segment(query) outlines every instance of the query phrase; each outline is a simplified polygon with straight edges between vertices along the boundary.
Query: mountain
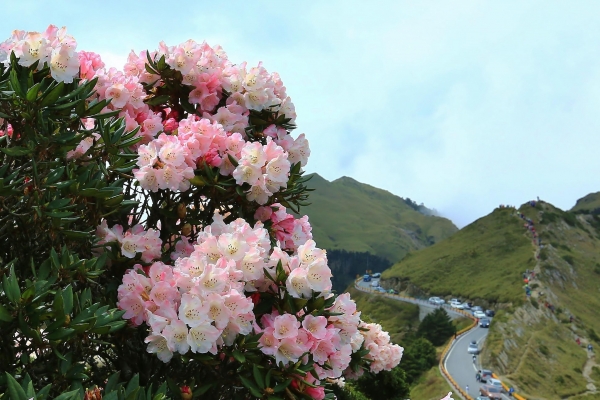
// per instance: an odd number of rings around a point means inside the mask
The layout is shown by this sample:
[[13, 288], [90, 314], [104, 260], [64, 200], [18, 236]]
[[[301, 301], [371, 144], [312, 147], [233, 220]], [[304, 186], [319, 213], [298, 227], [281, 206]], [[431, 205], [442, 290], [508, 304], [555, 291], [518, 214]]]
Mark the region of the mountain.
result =
[[600, 192], [594, 192], [596, 193], [591, 193], [576, 201], [576, 205], [569, 211], [580, 213], [600, 214]]
[[403, 258], [408, 252], [427, 247], [455, 233], [458, 229], [450, 220], [433, 215], [436, 210], [431, 210], [408, 199], [404, 199], [389, 192], [359, 182], [351, 178], [345, 177], [329, 182], [317, 174], [313, 174], [307, 186], [316, 190], [310, 194], [311, 205], [301, 209], [302, 213], [308, 215], [311, 223], [313, 236], [320, 247], [330, 250], [345, 250], [353, 252], [366, 252], [395, 262]]
[[[499, 208], [448, 238], [425, 249], [409, 253], [403, 260], [384, 272], [382, 278], [384, 287], [393, 287], [421, 296], [438, 295], [446, 297], [459, 297], [497, 310], [480, 359], [486, 367], [491, 367], [503, 380], [529, 399], [595, 399], [600, 395], [600, 367], [592, 353], [585, 350], [588, 343], [600, 349], [600, 215], [594, 214], [596, 207], [593, 201], [579, 201], [574, 210], [565, 212], [546, 202], [526, 203], [517, 210], [513, 208]], [[525, 297], [523, 275], [528, 269], [536, 275], [530, 285], [532, 297]], [[541, 243], [533, 239], [532, 231], [527, 228], [527, 219], [531, 220]], [[583, 199], [594, 199], [598, 194], [591, 194]]]

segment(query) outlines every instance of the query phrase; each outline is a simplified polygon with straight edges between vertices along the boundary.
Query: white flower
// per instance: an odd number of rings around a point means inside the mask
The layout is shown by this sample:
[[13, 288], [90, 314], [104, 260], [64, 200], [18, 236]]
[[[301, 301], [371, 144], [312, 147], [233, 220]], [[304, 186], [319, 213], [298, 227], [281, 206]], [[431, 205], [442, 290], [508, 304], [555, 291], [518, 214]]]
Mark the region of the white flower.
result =
[[70, 51], [70, 49], [66, 47], [60, 47], [52, 50], [50, 61], [50, 71], [53, 78], [59, 82], [72, 83], [74, 77], [79, 73], [79, 64], [78, 53]]

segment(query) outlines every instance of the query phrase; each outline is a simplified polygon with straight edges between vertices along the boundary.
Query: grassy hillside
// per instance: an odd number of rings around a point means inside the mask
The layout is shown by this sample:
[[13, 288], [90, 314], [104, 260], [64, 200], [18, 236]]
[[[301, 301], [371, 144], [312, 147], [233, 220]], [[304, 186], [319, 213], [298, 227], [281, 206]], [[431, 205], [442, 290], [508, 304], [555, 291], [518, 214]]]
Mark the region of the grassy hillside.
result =
[[357, 252], [368, 252], [395, 262], [403, 258], [407, 252], [423, 248], [439, 241], [453, 234], [458, 229], [449, 219], [433, 216], [428, 216], [418, 211], [419, 207], [411, 201], [403, 199], [388, 192], [356, 181], [350, 178], [343, 177], [332, 182], [327, 181], [314, 173], [307, 186], [316, 190], [310, 194], [311, 205], [300, 209], [303, 213], [308, 215], [313, 229], [313, 235], [320, 248], [329, 249], [341, 249]]
[[[527, 204], [518, 210], [533, 221], [542, 243], [541, 247], [534, 243], [514, 209], [497, 209], [447, 239], [428, 248], [412, 253], [383, 274], [389, 285], [445, 296], [459, 296], [495, 306], [500, 309], [492, 324], [481, 358], [485, 366], [494, 369], [502, 379], [530, 399], [594, 398], [598, 393], [592, 389], [600, 386], [600, 366], [584, 346], [591, 342], [597, 350], [600, 346], [600, 215], [592, 213], [594, 209], [579, 208], [576, 212], [565, 212], [545, 202], [538, 202], [534, 208]], [[536, 276], [531, 285], [532, 293], [531, 299], [524, 296], [522, 274], [526, 269], [535, 270]]]
[[569, 211], [576, 212], [591, 213], [600, 214], [600, 191], [595, 193], [591, 193], [576, 201], [576, 205]]
[[419, 323], [419, 309], [417, 305], [398, 301], [383, 296], [365, 293], [351, 287], [346, 291], [350, 293], [352, 299], [356, 302], [358, 310], [362, 312], [361, 316], [365, 321], [378, 323], [389, 333], [391, 338], [394, 343], [399, 343], [408, 329], [417, 327]]
[[534, 254], [530, 239], [525, 236], [522, 222], [515, 214], [515, 208], [498, 208], [488, 215], [474, 222], [450, 237], [425, 249], [410, 253], [401, 261], [383, 273], [383, 279], [393, 281], [392, 286], [404, 285], [408, 282], [416, 286], [428, 294], [444, 296], [457, 296], [466, 299], [483, 299], [491, 303], [506, 303], [521, 304], [523, 300], [523, 291], [521, 287], [521, 273], [534, 267]]

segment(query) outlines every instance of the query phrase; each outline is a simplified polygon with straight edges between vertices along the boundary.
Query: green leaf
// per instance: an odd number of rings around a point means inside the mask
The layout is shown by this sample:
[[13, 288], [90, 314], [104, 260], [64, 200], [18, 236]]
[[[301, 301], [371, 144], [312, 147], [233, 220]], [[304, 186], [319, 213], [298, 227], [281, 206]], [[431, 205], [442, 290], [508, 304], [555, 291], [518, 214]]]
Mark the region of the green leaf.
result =
[[258, 386], [261, 390], [265, 388], [265, 384], [261, 373], [259, 369], [256, 364], [253, 364], [253, 372], [254, 378]]
[[50, 202], [47, 207], [49, 209], [57, 209], [62, 208], [68, 205], [71, 201], [71, 199], [69, 198], [65, 198], [63, 199], [57, 199]]
[[64, 288], [62, 292], [62, 296], [64, 300], [64, 313], [67, 314], [71, 314], [73, 307], [73, 294], [72, 287], [70, 284], [65, 288]]
[[15, 69], [10, 70], [9, 80], [11, 89], [18, 95], [16, 96], [22, 97], [24, 96], [24, 92], [23, 90]]
[[0, 321], [10, 322], [13, 318], [12, 316], [4, 306], [0, 304]]
[[28, 400], [28, 399], [24, 390], [13, 377], [7, 372], [5, 372], [6, 379], [7, 381], [9, 398], [12, 400]]
[[253, 396], [260, 398], [262, 397], [262, 394], [256, 386], [248, 379], [240, 375], [239, 377], [245, 387], [249, 389]]
[[286, 389], [292, 381], [292, 379], [287, 379], [287, 380], [281, 383], [276, 385], [274, 389], [274, 392], [277, 393], [282, 391]]
[[121, 372], [117, 371], [109, 377], [109, 378], [104, 389], [106, 394], [110, 392], [115, 388], [117, 384], [119, 379], [120, 373]]
[[48, 175], [46, 179], [46, 185], [50, 185], [58, 181], [62, 176], [65, 170], [64, 166], [60, 167], [52, 170]]
[[62, 93], [64, 88], [64, 82], [61, 82], [57, 85], [46, 94], [42, 96], [42, 100], [40, 103], [40, 107], [43, 108], [55, 103], [58, 99]]
[[235, 349], [237, 350], [233, 350], [232, 354], [233, 356], [238, 362], [243, 363], [246, 361], [244, 354], [242, 354], [239, 350]]
[[10, 156], [22, 156], [30, 153], [31, 151], [30, 149], [23, 147], [11, 147], [9, 148], [0, 148], [0, 151]]
[[47, 339], [50, 340], [56, 340], [63, 339], [67, 337], [72, 335], [75, 331], [74, 329], [70, 328], [60, 328], [55, 331], [47, 335]]
[[30, 88], [27, 93], [26, 96], [27, 101], [31, 102], [35, 100], [37, 97], [37, 96], [41, 82], [39, 82]]
[[147, 104], [151, 106], [154, 106], [164, 104], [170, 99], [169, 95], [159, 95], [161, 96], [156, 96], [144, 101]]
[[6, 295], [9, 301], [10, 301], [14, 304], [18, 304], [20, 300], [21, 296], [21, 292], [14, 272], [14, 265], [11, 265], [9, 274], [7, 279], [7, 275], [3, 275], [3, 288]]
[[80, 398], [79, 395], [79, 390], [77, 389], [74, 390], [69, 392], [63, 393], [54, 399], [55, 400], [76, 400]]

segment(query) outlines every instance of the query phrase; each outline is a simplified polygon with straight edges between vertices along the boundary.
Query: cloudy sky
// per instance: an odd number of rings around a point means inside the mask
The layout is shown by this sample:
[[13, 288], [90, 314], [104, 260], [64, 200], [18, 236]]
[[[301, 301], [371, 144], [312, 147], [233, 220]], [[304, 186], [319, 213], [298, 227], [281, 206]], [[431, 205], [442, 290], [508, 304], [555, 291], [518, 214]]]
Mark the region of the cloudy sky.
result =
[[537, 196], [565, 210], [573, 206], [578, 198], [599, 190], [600, 141], [600, 2], [492, 1], [311, 1], [298, 2], [248, 1], [106, 1], [100, 2], [1, 0], [3, 20], [0, 30], [0, 42], [15, 29], [42, 31], [50, 24], [65, 26], [78, 42], [78, 49], [98, 52], [110, 66], [121, 67], [130, 50], [156, 49], [161, 40], [172, 46], [190, 39], [221, 45], [233, 62], [247, 61], [251, 66], [262, 60], [269, 71], [279, 71], [298, 112], [298, 132], [306, 133], [313, 151], [307, 169], [332, 180], [346, 175], [435, 209], [461, 227], [488, 213], [499, 204], [520, 204]]

